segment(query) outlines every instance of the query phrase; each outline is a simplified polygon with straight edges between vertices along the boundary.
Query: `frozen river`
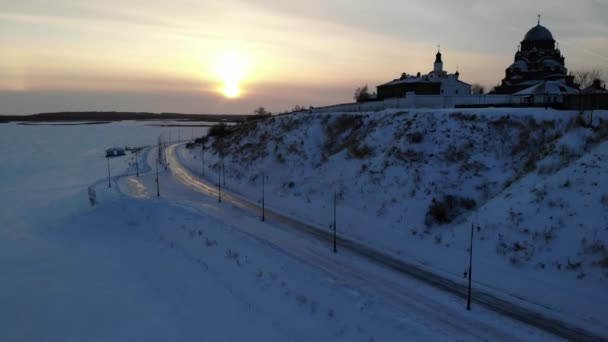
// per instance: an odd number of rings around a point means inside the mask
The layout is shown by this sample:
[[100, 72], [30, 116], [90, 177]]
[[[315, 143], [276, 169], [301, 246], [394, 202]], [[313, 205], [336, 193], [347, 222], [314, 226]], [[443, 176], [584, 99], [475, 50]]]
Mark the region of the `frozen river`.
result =
[[[167, 139], [189, 139], [193, 136], [202, 136], [208, 128], [202, 127], [169, 127], [151, 126], [149, 122], [118, 122], [108, 124], [67, 126], [63, 125], [36, 125], [0, 124], [0, 154], [2, 158], [0, 169], [0, 215], [3, 221], [2, 230], [35, 227], [41, 222], [67, 214], [79, 207], [72, 205], [74, 201], [79, 201], [81, 205], [88, 205], [86, 201], [86, 191], [88, 186], [107, 177], [107, 166], [104, 152], [106, 148], [116, 146], [138, 146], [155, 144], [162, 133]], [[127, 170], [126, 157], [121, 160], [111, 160], [112, 171], [117, 174]]]

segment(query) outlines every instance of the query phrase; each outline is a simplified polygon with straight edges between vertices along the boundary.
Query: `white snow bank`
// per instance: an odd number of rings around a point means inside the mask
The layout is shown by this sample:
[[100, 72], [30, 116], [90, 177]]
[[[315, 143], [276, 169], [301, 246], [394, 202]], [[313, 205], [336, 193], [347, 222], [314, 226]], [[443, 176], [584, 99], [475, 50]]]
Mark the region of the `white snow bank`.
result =
[[[476, 237], [475, 277], [477, 284], [516, 296], [552, 310], [570, 315], [580, 323], [592, 325], [608, 332], [608, 327], [602, 320], [608, 313], [607, 270], [605, 264], [608, 242], [608, 218], [602, 198], [608, 196], [604, 187], [606, 151], [603, 143], [608, 135], [608, 111], [599, 111], [579, 117], [578, 113], [538, 109], [469, 109], [465, 110], [409, 111], [391, 110], [377, 113], [292, 115], [273, 118], [242, 129], [222, 140], [209, 140], [205, 146], [205, 177], [216, 183], [220, 161], [218, 151], [224, 151], [227, 189], [254, 199], [261, 199], [261, 174], [266, 176], [266, 205], [322, 227], [331, 225], [333, 192], [341, 193], [338, 208], [338, 230], [343, 234], [453, 277], [462, 277], [468, 264], [468, 237], [471, 222], [482, 226]], [[178, 154], [194, 173], [201, 174], [201, 146], [191, 150], [181, 149]], [[564, 178], [569, 178], [569, 185], [563, 190]], [[448, 202], [455, 208], [444, 211]], [[577, 177], [562, 174], [579, 172]], [[472, 200], [476, 209], [469, 209]]]

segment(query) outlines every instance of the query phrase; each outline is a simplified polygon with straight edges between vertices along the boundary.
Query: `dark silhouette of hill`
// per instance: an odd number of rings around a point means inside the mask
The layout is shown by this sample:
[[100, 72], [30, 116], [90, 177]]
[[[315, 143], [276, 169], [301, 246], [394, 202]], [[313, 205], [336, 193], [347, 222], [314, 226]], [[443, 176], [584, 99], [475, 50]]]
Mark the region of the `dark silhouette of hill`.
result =
[[65, 121], [113, 121], [136, 120], [169, 120], [192, 121], [210, 121], [215, 122], [219, 121], [232, 122], [239, 122], [246, 121], [253, 115], [237, 115], [215, 114], [192, 114], [170, 113], [129, 112], [95, 112], [66, 112], [44, 113], [29, 115], [0, 115], [0, 122], [4, 123], [17, 121], [22, 122], [42, 122]]

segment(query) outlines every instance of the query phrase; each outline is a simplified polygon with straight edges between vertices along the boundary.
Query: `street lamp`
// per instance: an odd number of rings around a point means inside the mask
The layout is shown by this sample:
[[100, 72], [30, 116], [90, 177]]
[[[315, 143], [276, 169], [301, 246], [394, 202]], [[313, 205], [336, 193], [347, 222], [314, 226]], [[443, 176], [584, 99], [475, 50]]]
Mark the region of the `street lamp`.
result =
[[[167, 148], [168, 144], [167, 146], [166, 140], [164, 143], [163, 149], [164, 163], [164, 167], [166, 171], [168, 168], [166, 152]], [[169, 138], [170, 140], [170, 137]]]
[[262, 173], [262, 202], [261, 200], [262, 208], [262, 221], [265, 221], [265, 177], [266, 177], [264, 173]]
[[342, 197], [342, 193], [334, 192], [333, 211], [333, 252], [337, 254], [337, 231], [336, 214], [337, 202], [338, 196]]
[[204, 162], [204, 143], [201, 143], [201, 155], [202, 171], [202, 177], [204, 177], [204, 171], [205, 167]]
[[109, 156], [106, 156], [107, 162], [108, 178], [108, 188], [111, 188], [111, 180], [110, 169]]
[[136, 148], [135, 150], [135, 154], [136, 170], [136, 176], [139, 177], [138, 159], [138, 155], [139, 149]]
[[221, 202], [221, 167], [218, 163], [218, 202]]
[[225, 184], [225, 170], [224, 157], [222, 154], [222, 160], [221, 158], [222, 163], [221, 168], [222, 166], [222, 175], [224, 189], [226, 187]]
[[[470, 241], [469, 256], [469, 262], [468, 283], [468, 289], [467, 304], [467, 308], [466, 308], [469, 312], [471, 309], [471, 294], [472, 272], [472, 268], [473, 246], [473, 242], [474, 226], [475, 226], [472, 222], [471, 227]], [[477, 225], [477, 230], [479, 231], [480, 229], [479, 225]]]
[[[157, 197], [161, 196], [160, 195], [159, 186], [159, 168], [160, 160], [158, 157], [156, 163], [156, 177], [157, 193]], [[159, 147], [160, 149], [160, 144]]]

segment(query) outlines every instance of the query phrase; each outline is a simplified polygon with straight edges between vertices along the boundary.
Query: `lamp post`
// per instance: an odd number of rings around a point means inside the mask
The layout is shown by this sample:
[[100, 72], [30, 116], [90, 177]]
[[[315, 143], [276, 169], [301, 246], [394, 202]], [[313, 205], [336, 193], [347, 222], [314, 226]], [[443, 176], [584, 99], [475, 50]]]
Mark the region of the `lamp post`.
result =
[[261, 200], [262, 206], [262, 221], [265, 221], [265, 176], [263, 172], [262, 174], [262, 202]]
[[[160, 195], [159, 184], [159, 173], [158, 168], [159, 170], [160, 159], [157, 158], [156, 165], [156, 177], [157, 193], [157, 197], [161, 196]], [[160, 149], [160, 144], [159, 147]]]
[[166, 152], [167, 146], [168, 146], [166, 142], [165, 143], [163, 148], [164, 164], [165, 170], [169, 169], [168, 168]]
[[204, 168], [205, 170], [204, 165], [204, 143], [201, 143], [201, 155], [202, 171], [202, 177], [204, 177]]
[[135, 154], [136, 170], [136, 176], [139, 177], [138, 159], [138, 155], [139, 149], [137, 149], [135, 150]]
[[334, 192], [334, 197], [333, 216], [333, 252], [336, 253], [337, 253], [337, 236], [336, 217], [337, 195], [337, 194], [338, 193]]
[[108, 188], [111, 188], [111, 180], [110, 169], [109, 156], [106, 156], [107, 162], [108, 178]]
[[225, 170], [224, 157], [222, 154], [222, 179], [224, 188], [226, 187], [225, 182]]
[[[467, 304], [467, 308], [466, 308], [469, 312], [471, 309], [471, 294], [472, 272], [472, 267], [473, 245], [474, 225], [472, 222], [471, 227], [470, 241], [469, 256], [469, 262], [468, 283], [468, 289]], [[479, 224], [477, 227], [478, 231], [480, 230]]]
[[218, 163], [218, 202], [221, 202], [221, 167]]

